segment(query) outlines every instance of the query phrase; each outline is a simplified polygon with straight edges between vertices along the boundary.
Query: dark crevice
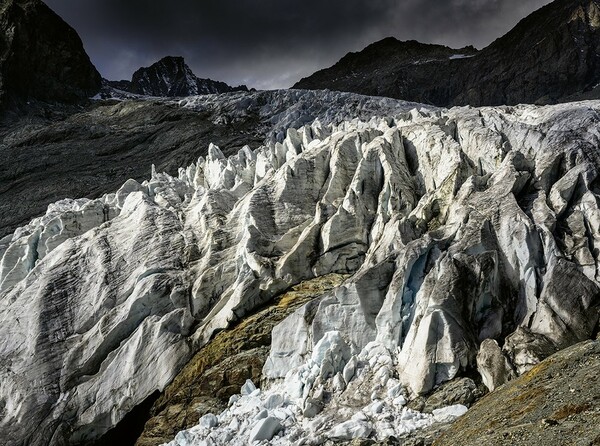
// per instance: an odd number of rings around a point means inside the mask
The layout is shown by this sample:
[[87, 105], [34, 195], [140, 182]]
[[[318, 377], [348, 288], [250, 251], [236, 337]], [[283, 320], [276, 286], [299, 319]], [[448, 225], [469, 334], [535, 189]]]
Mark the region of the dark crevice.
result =
[[97, 440], [92, 442], [81, 443], [75, 446], [112, 446], [116, 445], [123, 446], [134, 446], [136, 442], [143, 432], [145, 424], [150, 417], [151, 409], [153, 405], [158, 399], [161, 393], [156, 391], [147, 398], [126, 415], [115, 427], [110, 430]]
[[402, 140], [405, 156], [410, 174], [413, 176], [417, 175], [420, 171], [420, 166], [418, 154], [416, 146], [411, 141], [404, 137], [403, 136]]
[[591, 340], [592, 339], [599, 339], [600, 333], [600, 318], [599, 318], [592, 332]]
[[532, 176], [527, 182], [521, 191], [515, 195], [516, 202], [520, 209], [533, 221], [533, 215], [532, 213], [534, 204], [539, 195], [539, 191], [535, 187], [535, 180]]

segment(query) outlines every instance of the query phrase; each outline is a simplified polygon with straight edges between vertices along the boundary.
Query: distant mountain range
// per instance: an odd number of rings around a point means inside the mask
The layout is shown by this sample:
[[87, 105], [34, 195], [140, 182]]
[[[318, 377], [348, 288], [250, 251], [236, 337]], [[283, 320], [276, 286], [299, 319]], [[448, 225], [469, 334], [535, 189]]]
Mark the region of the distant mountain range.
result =
[[[600, 0], [557, 0], [526, 17], [511, 31], [481, 51], [471, 47], [456, 49], [413, 41], [401, 42], [391, 37], [372, 44], [362, 51], [346, 55], [336, 64], [299, 81], [293, 88], [302, 89], [326, 89], [389, 97], [442, 106], [470, 104], [474, 106], [525, 103], [550, 103], [600, 97]], [[40, 0], [6, 0], [0, 8], [0, 106], [12, 108], [31, 102], [56, 103], [77, 103], [108, 89], [139, 95], [173, 97], [247, 90], [246, 86], [232, 87], [223, 82], [198, 78], [180, 57], [166, 57], [149, 67], [141, 68], [133, 74], [131, 81], [103, 81], [88, 57], [76, 32]]]
[[470, 47], [456, 50], [437, 45], [428, 45], [412, 41], [404, 42], [389, 38], [370, 45], [362, 51], [348, 54], [332, 67], [319, 71], [295, 84], [293, 88], [304, 89], [327, 89], [390, 97], [442, 106], [463, 105], [467, 104], [475, 106], [526, 103], [551, 103], [600, 97], [600, 9], [598, 0], [557, 0], [526, 17], [511, 31], [481, 51]]

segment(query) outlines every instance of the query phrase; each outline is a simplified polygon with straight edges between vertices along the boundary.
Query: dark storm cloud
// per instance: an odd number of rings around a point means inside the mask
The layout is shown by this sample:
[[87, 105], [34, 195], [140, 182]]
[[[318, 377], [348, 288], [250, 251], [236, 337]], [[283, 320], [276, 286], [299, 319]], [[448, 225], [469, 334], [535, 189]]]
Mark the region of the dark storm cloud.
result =
[[288, 87], [301, 78], [336, 61], [348, 51], [358, 51], [370, 43], [388, 36], [460, 47], [471, 44], [481, 48], [507, 31], [526, 15], [545, 4], [548, 0], [344, 0], [337, 1], [321, 0], [286, 1], [282, 0], [77, 0], [45, 0], [48, 4], [79, 32], [89, 54], [103, 76], [112, 79], [130, 78], [133, 71], [141, 66], [146, 66], [166, 55], [183, 55], [197, 75], [225, 81], [231, 84], [243, 83], [258, 88]]

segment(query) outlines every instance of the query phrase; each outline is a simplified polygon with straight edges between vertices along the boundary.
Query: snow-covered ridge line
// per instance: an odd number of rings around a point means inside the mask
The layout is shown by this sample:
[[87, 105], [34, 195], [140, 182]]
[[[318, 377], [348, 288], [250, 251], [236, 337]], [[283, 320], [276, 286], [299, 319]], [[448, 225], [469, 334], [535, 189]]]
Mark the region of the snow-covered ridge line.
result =
[[[179, 171], [177, 178], [154, 172], [148, 182], [129, 181], [117, 192], [92, 201], [69, 201], [53, 206], [47, 215], [0, 242], [0, 355], [0, 395], [2, 411], [0, 426], [9, 444], [45, 444], [48, 437], [69, 444], [98, 438], [145, 398], [169, 383], [199, 345], [209, 341], [210, 336], [300, 281], [332, 273], [354, 274], [345, 284], [301, 309], [274, 329], [271, 355], [264, 369], [266, 387], [281, 386], [307, 419], [313, 404], [319, 407], [311, 437], [326, 436], [351, 413], [343, 408], [358, 401], [364, 408], [380, 399], [391, 408], [386, 385], [400, 385], [406, 397], [425, 392], [477, 365], [490, 388], [527, 369], [548, 352], [592, 335], [597, 322], [600, 215], [597, 192], [599, 102], [538, 108], [534, 106], [418, 111], [367, 121], [349, 121], [329, 126], [316, 122], [299, 130], [288, 130], [283, 141], [227, 158], [213, 145], [206, 159]], [[352, 364], [366, 371], [361, 394], [341, 374]], [[380, 439], [389, 433], [376, 419], [366, 420]]]

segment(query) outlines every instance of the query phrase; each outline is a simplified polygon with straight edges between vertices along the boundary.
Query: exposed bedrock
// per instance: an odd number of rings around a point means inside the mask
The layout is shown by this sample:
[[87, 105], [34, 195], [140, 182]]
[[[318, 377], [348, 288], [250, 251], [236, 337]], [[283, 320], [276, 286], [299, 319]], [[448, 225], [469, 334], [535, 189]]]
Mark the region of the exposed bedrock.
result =
[[75, 30], [66, 23], [40, 0], [4, 0], [0, 6], [0, 107], [2, 114], [0, 121], [4, 121], [7, 113], [15, 108], [28, 108], [24, 105], [31, 101], [67, 103], [80, 103], [99, 92], [101, 85], [101, 77], [85, 52], [82, 42]]
[[[155, 172], [148, 182], [129, 181], [117, 192], [96, 200], [64, 201], [51, 208], [47, 214], [0, 241], [0, 428], [8, 445], [76, 444], [100, 437], [155, 391], [164, 389], [197, 350], [219, 332], [302, 281], [334, 273], [353, 275], [344, 284], [303, 306], [273, 330], [271, 351], [263, 372], [266, 387], [281, 382], [308, 417], [346, 406], [358, 407], [398, 381], [407, 396], [427, 393], [436, 386], [478, 366], [488, 383], [498, 386], [513, 373], [523, 373], [554, 351], [595, 335], [598, 324], [600, 216], [597, 182], [600, 103], [592, 102], [540, 108], [529, 106], [402, 113], [393, 117], [290, 129], [283, 141], [226, 158], [218, 147], [210, 146], [207, 157], [172, 176]], [[323, 433], [344, 438], [373, 428], [365, 421], [353, 424], [340, 419], [337, 426], [322, 425]], [[330, 391], [343, 395], [332, 402], [323, 397]], [[493, 359], [488, 360], [480, 349], [482, 342]]]

